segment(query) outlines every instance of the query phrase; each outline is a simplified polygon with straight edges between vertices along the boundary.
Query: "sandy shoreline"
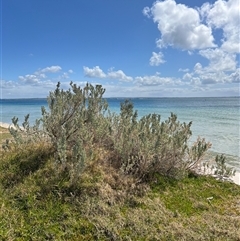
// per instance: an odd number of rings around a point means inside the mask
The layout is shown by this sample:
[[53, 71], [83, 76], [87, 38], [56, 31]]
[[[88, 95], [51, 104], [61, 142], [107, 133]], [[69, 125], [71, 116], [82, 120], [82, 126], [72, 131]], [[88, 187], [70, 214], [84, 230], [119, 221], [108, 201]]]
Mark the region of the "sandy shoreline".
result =
[[236, 172], [234, 177], [232, 178], [231, 178], [233, 182], [239, 185], [240, 185], [240, 173], [238, 172]]
[[[231, 178], [232, 181], [237, 184], [240, 185], [240, 172], [236, 172], [234, 177]], [[6, 123], [0, 122], [0, 126], [4, 128], [7, 128], [12, 125], [8, 123]]]
[[0, 122], [0, 127], [7, 128], [12, 125], [8, 123], [6, 123]]

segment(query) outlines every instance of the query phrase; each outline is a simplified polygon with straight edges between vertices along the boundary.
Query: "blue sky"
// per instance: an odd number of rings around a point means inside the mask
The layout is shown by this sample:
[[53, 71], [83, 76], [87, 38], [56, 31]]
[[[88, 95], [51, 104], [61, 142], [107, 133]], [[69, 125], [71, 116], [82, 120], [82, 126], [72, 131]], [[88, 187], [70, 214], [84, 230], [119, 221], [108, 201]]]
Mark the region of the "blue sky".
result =
[[90, 1], [72, 0], [43, 0], [39, 1], [25, 0], [1, 0], [1, 98], [21, 98], [46, 97], [50, 91], [54, 89], [59, 80], [63, 88], [68, 88], [70, 80], [82, 86], [87, 82], [94, 84], [102, 84], [106, 91], [105, 97], [175, 97], [216, 96], [239, 96], [240, 71], [239, 67], [240, 39], [240, 21], [239, 0], [195, 1], [189, 0], [171, 0], [157, 1], [143, 0], [139, 1], [121, 0], [94, 0]]

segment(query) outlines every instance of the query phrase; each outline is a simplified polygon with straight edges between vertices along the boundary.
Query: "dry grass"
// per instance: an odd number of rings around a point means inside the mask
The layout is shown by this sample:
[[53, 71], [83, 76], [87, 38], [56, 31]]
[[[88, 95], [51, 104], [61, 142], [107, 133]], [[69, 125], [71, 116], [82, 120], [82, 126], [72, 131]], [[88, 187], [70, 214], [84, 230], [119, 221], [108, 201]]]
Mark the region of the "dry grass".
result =
[[164, 240], [223, 240], [240, 240], [240, 186], [230, 183], [221, 182], [209, 177], [201, 176], [176, 180], [156, 175], [152, 177], [150, 183], [137, 183], [136, 179], [131, 176], [124, 175], [115, 169], [108, 160], [109, 153], [100, 148], [94, 150], [94, 154], [88, 162], [82, 175], [73, 182], [70, 175], [61, 169], [57, 169], [49, 146], [39, 143], [37, 145], [29, 146], [20, 150], [14, 150], [3, 155], [3, 159], [0, 163], [0, 240]]
[[11, 136], [8, 129], [6, 128], [4, 128], [0, 126], [0, 145], [1, 143], [1, 146], [4, 141], [5, 140], [11, 137]]

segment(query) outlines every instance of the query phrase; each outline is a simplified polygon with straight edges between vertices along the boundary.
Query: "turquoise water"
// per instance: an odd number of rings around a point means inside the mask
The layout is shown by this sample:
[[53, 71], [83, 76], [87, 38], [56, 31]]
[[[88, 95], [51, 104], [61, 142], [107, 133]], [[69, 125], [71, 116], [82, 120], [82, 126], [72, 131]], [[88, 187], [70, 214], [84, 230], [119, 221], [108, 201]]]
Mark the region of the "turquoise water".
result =
[[[190, 141], [195, 141], [198, 136], [205, 137], [206, 140], [212, 143], [211, 153], [223, 153], [227, 155], [229, 164], [240, 170], [240, 97], [225, 97], [223, 98], [134, 98], [130, 100], [134, 103], [135, 110], [138, 110], [138, 116], [140, 117], [150, 113], [156, 113], [161, 115], [161, 120], [164, 121], [170, 116], [171, 112], [177, 114], [178, 118], [181, 122], [193, 122], [192, 127], [193, 135]], [[1, 115], [0, 121], [6, 123], [11, 123], [11, 118], [15, 116], [19, 117], [20, 123], [23, 121], [26, 114], [30, 113], [30, 120], [32, 123], [41, 116], [41, 106], [47, 106], [46, 99], [17, 99], [7, 100], [0, 100], [0, 111]], [[125, 100], [122, 98], [108, 98], [107, 100], [111, 111], [119, 113], [120, 103]]]

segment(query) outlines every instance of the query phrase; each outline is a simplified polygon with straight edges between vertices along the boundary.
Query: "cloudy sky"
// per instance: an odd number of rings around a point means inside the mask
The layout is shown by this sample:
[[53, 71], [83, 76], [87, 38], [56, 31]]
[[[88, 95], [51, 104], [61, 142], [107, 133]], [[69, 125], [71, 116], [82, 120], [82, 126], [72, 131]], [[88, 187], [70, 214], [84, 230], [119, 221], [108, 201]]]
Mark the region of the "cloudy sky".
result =
[[54, 89], [59, 80], [64, 88], [72, 81], [82, 86], [87, 82], [94, 84], [102, 84], [106, 91], [105, 97], [168, 97], [223, 96], [239, 96], [240, 72], [239, 64], [240, 50], [240, 0], [196, 0], [164, 0], [160, 1], [140, 0], [93, 0], [89, 1], [71, 0], [43, 0], [39, 1], [25, 0], [1, 0], [1, 98], [46, 97], [50, 90]]

